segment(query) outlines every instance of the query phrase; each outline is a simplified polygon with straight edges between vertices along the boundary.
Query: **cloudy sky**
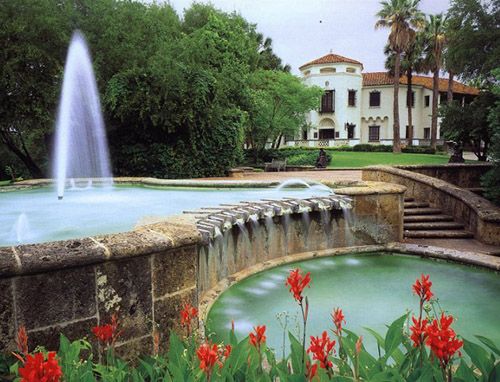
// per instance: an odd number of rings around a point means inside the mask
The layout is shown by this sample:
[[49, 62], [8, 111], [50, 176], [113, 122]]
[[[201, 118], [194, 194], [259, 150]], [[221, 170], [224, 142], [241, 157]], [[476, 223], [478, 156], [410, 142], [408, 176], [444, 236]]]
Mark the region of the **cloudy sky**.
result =
[[[331, 52], [361, 61], [364, 65], [365, 71], [384, 71], [384, 59], [383, 50], [388, 34], [387, 30], [374, 30], [375, 16], [380, 7], [379, 0], [211, 0], [212, 4], [225, 11], [237, 11], [246, 19], [257, 24], [257, 29], [267, 37], [272, 37], [274, 50], [284, 61], [292, 66], [292, 73], [299, 74], [298, 67], [307, 62]], [[421, 0], [421, 10], [427, 13], [437, 13], [446, 11], [449, 6], [449, 0]], [[192, 3], [192, 0], [169, 0], [179, 14]]]

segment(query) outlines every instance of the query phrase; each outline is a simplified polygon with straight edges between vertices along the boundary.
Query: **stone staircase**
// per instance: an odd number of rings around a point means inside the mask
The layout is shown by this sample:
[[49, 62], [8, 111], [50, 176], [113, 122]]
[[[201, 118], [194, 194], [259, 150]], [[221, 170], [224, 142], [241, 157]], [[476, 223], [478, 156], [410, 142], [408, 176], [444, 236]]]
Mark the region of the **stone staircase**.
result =
[[456, 222], [452, 216], [443, 214], [441, 209], [437, 208], [433, 208], [426, 202], [416, 201], [412, 198], [404, 198], [404, 238], [410, 238], [455, 239], [472, 238], [473, 234], [465, 230], [463, 224]]

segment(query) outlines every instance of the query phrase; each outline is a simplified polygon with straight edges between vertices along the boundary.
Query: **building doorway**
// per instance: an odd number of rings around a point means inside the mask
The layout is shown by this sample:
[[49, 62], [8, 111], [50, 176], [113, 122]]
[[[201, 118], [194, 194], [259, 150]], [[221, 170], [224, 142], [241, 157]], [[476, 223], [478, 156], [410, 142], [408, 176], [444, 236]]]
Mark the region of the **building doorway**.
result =
[[319, 139], [335, 139], [335, 129], [333, 128], [329, 128], [327, 129], [320, 129], [319, 132]]

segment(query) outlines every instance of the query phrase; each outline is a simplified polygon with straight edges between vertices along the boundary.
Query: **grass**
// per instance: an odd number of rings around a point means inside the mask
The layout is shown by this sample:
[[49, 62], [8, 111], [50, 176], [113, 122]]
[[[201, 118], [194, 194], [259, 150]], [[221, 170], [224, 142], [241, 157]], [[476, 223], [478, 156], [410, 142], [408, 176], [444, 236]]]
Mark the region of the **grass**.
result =
[[340, 151], [331, 153], [332, 159], [329, 168], [362, 167], [373, 165], [406, 165], [429, 164], [444, 164], [448, 163], [449, 157], [448, 155], [428, 154], [420, 154], [406, 153], [396, 154], [389, 152], [347, 152]]

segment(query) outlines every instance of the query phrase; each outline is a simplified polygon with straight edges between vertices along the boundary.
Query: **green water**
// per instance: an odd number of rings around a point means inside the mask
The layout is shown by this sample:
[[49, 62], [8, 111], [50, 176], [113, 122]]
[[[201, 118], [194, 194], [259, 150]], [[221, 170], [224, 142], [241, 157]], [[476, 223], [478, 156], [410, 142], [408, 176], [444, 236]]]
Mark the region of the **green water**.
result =
[[315, 259], [289, 264], [268, 270], [250, 277], [233, 286], [223, 293], [213, 306], [208, 317], [208, 330], [215, 333], [218, 340], [226, 340], [233, 319], [238, 338], [244, 338], [255, 325], [267, 325], [268, 346], [276, 349], [281, 355], [283, 330], [277, 318], [278, 313], [286, 311], [290, 316], [288, 329], [297, 334], [297, 325], [301, 320], [298, 306], [284, 284], [290, 269], [298, 267], [305, 272], [311, 272], [312, 282], [311, 288], [304, 290], [310, 301], [310, 314], [307, 335], [320, 335], [323, 330], [332, 328], [330, 315], [334, 307], [341, 307], [346, 317], [346, 328], [364, 336], [367, 349], [375, 355], [376, 345], [374, 340], [364, 327], [369, 327], [385, 335], [386, 326], [410, 309], [418, 314], [418, 299], [412, 292], [411, 286], [421, 273], [429, 274], [433, 283], [432, 289], [442, 308], [457, 319], [452, 326], [461, 337], [473, 340], [475, 334], [485, 335], [500, 346], [500, 274], [488, 270], [447, 262], [410, 256], [379, 253], [375, 254], [350, 255]]

